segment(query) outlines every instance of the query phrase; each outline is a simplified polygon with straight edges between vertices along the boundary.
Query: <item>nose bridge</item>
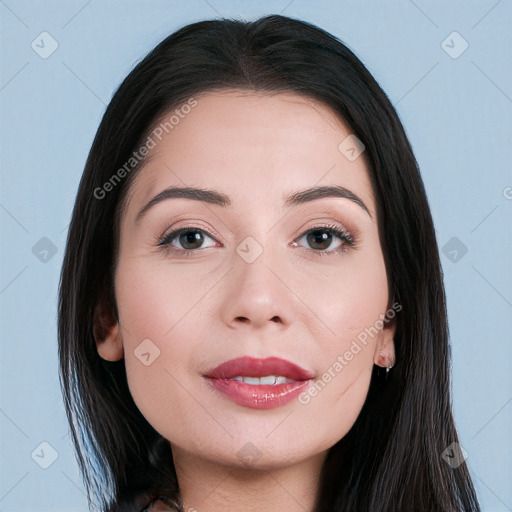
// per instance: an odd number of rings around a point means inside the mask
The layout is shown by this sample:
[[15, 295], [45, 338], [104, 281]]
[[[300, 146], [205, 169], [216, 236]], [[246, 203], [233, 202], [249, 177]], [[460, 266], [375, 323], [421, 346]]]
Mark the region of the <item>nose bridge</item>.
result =
[[290, 291], [285, 284], [286, 280], [285, 276], [279, 276], [283, 271], [284, 266], [279, 263], [279, 247], [271, 247], [270, 241], [271, 235], [265, 237], [265, 245], [251, 236], [245, 238], [237, 247], [232, 259], [232, 271], [227, 286], [223, 314], [227, 323], [232, 323], [238, 320], [260, 326], [265, 325], [268, 321], [286, 323], [291, 322], [293, 298]]
[[[251, 208], [252, 200], [248, 198], [245, 204], [245, 215], [240, 219], [238, 235], [242, 237], [235, 249], [236, 254], [233, 255], [233, 264], [242, 275], [248, 274], [248, 280], [253, 273], [262, 274], [263, 279], [268, 279], [268, 266], [278, 266], [279, 246], [277, 236], [278, 226], [276, 226], [275, 213], [272, 206], [267, 202], [265, 205], [263, 198], [258, 198]], [[255, 269], [251, 267], [256, 264]]]

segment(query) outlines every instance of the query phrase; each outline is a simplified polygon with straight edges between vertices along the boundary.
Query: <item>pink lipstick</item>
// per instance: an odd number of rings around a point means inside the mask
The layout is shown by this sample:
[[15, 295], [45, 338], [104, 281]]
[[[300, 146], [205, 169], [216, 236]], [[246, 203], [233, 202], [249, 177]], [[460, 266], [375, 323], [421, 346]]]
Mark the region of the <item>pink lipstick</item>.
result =
[[257, 409], [269, 409], [285, 405], [306, 389], [314, 375], [306, 370], [295, 364], [280, 358], [272, 357], [261, 359], [249, 357], [243, 357], [224, 362], [203, 376], [211, 386], [239, 405]]

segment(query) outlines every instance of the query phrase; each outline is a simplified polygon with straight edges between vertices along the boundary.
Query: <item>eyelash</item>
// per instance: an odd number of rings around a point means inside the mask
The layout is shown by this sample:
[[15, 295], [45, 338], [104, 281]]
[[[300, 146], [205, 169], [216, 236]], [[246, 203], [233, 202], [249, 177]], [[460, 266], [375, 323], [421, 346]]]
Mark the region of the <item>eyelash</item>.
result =
[[[337, 249], [331, 250], [324, 250], [308, 249], [313, 253], [314, 257], [321, 257], [336, 254], [345, 253], [349, 248], [356, 246], [356, 240], [345, 229], [333, 224], [326, 224], [313, 227], [307, 230], [294, 240], [294, 242], [299, 240], [310, 233], [316, 231], [325, 231], [332, 235], [334, 235], [343, 242]], [[164, 252], [187, 257], [191, 256], [196, 252], [202, 249], [192, 249], [188, 250], [182, 249], [176, 249], [169, 244], [182, 233], [190, 231], [199, 231], [213, 239], [214, 238], [202, 229], [192, 226], [186, 226], [160, 237], [157, 238], [157, 246], [161, 248]]]

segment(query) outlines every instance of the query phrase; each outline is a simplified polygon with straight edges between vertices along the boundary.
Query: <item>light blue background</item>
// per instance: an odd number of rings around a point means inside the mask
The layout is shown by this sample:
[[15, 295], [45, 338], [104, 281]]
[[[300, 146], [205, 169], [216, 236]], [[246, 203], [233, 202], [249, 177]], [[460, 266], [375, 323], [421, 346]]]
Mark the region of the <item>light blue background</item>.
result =
[[[295, 0], [246, 2], [230, 0], [151, 1], [38, 1], [0, 0], [2, 57], [0, 85], [1, 123], [1, 167], [0, 220], [2, 231], [0, 291], [2, 327], [1, 339], [0, 454], [0, 512], [87, 511], [86, 500], [73, 455], [58, 383], [56, 327], [56, 300], [59, 274], [70, 215], [79, 179], [98, 124], [115, 88], [140, 58], [165, 36], [187, 23], [220, 15], [253, 18], [270, 13], [280, 13], [313, 22], [341, 38], [364, 62], [396, 106], [412, 144], [424, 178], [441, 248], [454, 236], [469, 249], [456, 263], [442, 254], [453, 348], [453, 401], [456, 423], [484, 512], [512, 510], [512, 464], [510, 436], [512, 423], [511, 321], [512, 315], [512, 175], [511, 171], [512, 109], [511, 50], [512, 3], [508, 0], [456, 1], [317, 1]], [[48, 59], [42, 59], [30, 46], [42, 31], [48, 31], [60, 46]], [[442, 49], [441, 42], [453, 31], [458, 31], [470, 46], [455, 60]], [[42, 469], [30, 455], [45, 440], [57, 451], [58, 457], [48, 469]], [[48, 237], [58, 250], [45, 264], [33, 254], [32, 247], [43, 237]]]

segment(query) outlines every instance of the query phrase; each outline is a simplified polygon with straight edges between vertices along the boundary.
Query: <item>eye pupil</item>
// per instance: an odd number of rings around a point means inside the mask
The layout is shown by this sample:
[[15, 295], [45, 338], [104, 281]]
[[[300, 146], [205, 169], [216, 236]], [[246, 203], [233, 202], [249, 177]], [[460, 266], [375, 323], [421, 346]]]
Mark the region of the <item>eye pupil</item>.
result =
[[[321, 250], [325, 249], [329, 246], [331, 242], [332, 234], [324, 230], [315, 230], [310, 232], [307, 236], [308, 236], [308, 241], [313, 247]], [[313, 246], [320, 244], [320, 247], [315, 247]]]
[[[198, 230], [188, 230], [181, 233], [179, 239], [180, 242], [184, 248], [193, 249], [199, 248], [193, 244], [201, 245], [203, 241], [203, 237], [202, 233]], [[193, 247], [187, 247], [187, 244], [191, 244]]]

